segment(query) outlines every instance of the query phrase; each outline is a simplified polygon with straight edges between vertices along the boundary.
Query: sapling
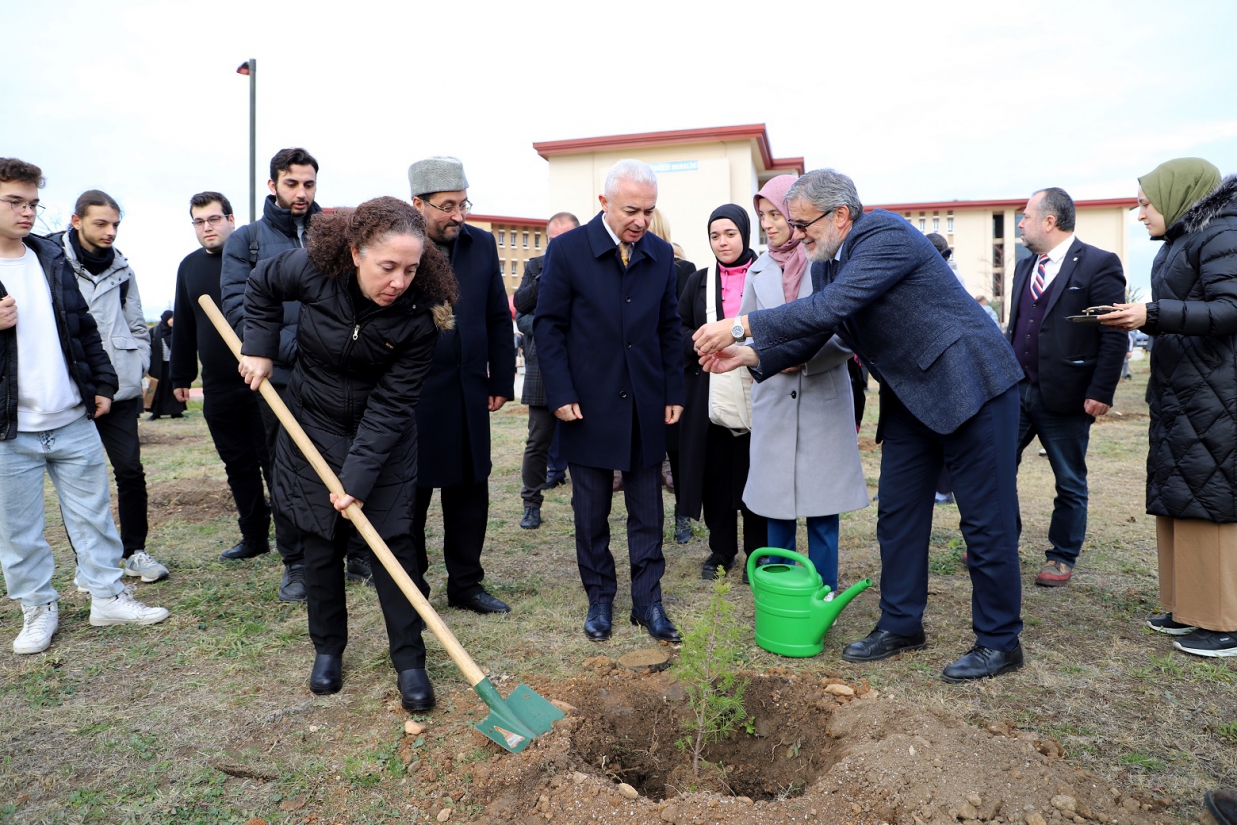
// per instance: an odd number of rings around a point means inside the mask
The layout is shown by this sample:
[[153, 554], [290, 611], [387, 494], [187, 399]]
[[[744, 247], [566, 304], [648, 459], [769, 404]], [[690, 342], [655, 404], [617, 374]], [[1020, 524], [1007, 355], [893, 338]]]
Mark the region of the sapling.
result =
[[747, 721], [743, 697], [748, 680], [739, 678], [737, 668], [741, 662], [745, 633], [735, 620], [733, 607], [727, 599], [731, 586], [723, 570], [719, 567], [712, 594], [703, 617], [690, 628], [684, 637], [680, 654], [677, 677], [684, 689], [691, 714], [681, 722], [686, 735], [677, 741], [678, 747], [689, 755], [693, 775], [699, 777], [704, 751], [709, 743], [723, 739]]

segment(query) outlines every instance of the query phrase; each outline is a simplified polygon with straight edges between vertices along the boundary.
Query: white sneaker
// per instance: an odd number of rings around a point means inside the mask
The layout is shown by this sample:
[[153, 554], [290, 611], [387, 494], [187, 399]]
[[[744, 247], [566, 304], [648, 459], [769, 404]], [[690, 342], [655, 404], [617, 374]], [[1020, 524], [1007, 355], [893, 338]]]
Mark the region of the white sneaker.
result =
[[134, 599], [126, 589], [115, 597], [108, 599], [92, 598], [89, 623], [94, 626], [108, 626], [126, 624], [148, 625], [161, 622], [169, 616], [167, 609], [156, 607], [149, 607]]
[[12, 644], [14, 654], [34, 654], [46, 650], [50, 645], [52, 638], [58, 627], [58, 603], [53, 601], [47, 604], [30, 607], [23, 605], [24, 621], [23, 629]]
[[143, 582], [150, 583], [167, 577], [170, 573], [165, 566], [155, 560], [145, 551], [138, 551], [123, 562], [123, 575], [133, 577], [140, 577]]

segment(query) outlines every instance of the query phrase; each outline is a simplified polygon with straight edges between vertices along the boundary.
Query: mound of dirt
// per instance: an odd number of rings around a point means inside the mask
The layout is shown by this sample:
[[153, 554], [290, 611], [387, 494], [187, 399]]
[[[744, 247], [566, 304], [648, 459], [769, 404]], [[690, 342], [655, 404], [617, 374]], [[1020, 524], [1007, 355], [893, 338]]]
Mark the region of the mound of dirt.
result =
[[148, 485], [148, 506], [149, 520], [152, 527], [175, 520], [191, 523], [204, 523], [221, 517], [234, 516], [236, 512], [235, 504], [225, 480], [202, 478], [176, 479], [177, 480]]
[[682, 688], [666, 674], [636, 675], [598, 658], [587, 662], [597, 675], [547, 688], [566, 703], [567, 717], [518, 755], [502, 754], [472, 765], [470, 796], [485, 805], [484, 823], [670, 822], [739, 825], [817, 821], [920, 825], [1024, 823], [1028, 825], [1147, 825], [1163, 821], [1164, 800], [1126, 796], [1102, 784], [1093, 774], [1064, 764], [1060, 745], [999, 723], [977, 728], [957, 717], [878, 697], [868, 686], [783, 673], [749, 674], [747, 705], [753, 724], [710, 747], [706, 757], [725, 770], [696, 778], [686, 766], [687, 757], [675, 746], [687, 708]]

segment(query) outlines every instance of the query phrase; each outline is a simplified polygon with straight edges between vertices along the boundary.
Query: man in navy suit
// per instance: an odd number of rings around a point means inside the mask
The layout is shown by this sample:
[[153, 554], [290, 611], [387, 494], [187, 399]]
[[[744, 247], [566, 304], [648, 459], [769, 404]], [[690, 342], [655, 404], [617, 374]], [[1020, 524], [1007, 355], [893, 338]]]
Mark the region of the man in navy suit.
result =
[[[703, 364], [713, 373], [747, 364], [758, 380], [805, 361], [836, 331], [881, 382], [881, 411], [876, 440], [883, 442], [877, 529], [882, 558], [880, 618], [873, 632], [844, 650], [846, 661], [867, 662], [926, 647], [922, 616], [927, 603], [928, 553], [936, 484], [943, 464], [949, 470], [961, 516], [973, 589], [972, 616], [977, 643], [942, 672], [945, 681], [958, 682], [1000, 675], [1022, 666], [1015, 451], [1019, 420], [1017, 384], [1023, 374], [1007, 341], [967, 293], [930, 241], [899, 216], [878, 210], [866, 215], [851, 179], [832, 169], [809, 172], [787, 192], [789, 221], [821, 275], [822, 287], [807, 299], [704, 326], [693, 336]], [[754, 340], [751, 347], [733, 345], [748, 336]]]
[[663, 608], [660, 582], [665, 566], [662, 550], [664, 513], [660, 489], [665, 426], [678, 421], [684, 400], [680, 320], [677, 311], [676, 273], [672, 247], [647, 230], [657, 202], [657, 180], [651, 168], [636, 160], [621, 160], [609, 171], [600, 201], [603, 210], [587, 224], [557, 237], [545, 256], [533, 329], [548, 405], [561, 422], [560, 441], [572, 478], [577, 561], [590, 604], [584, 628], [589, 639], [602, 642], [611, 636], [612, 604], [617, 588], [608, 521], [612, 500], [613, 470], [622, 471], [627, 511], [628, 548], [631, 568], [632, 623], [644, 626], [654, 638], [678, 643], [680, 635]]
[[1026, 376], [1019, 386], [1021, 410], [1017, 455], [1019, 463], [1026, 447], [1037, 435], [1049, 459], [1056, 480], [1056, 496], [1048, 534], [1050, 545], [1035, 584], [1059, 588], [1069, 582], [1085, 536], [1088, 500], [1086, 456], [1091, 423], [1109, 410], [1125, 359], [1128, 338], [1119, 330], [1070, 322], [1067, 317], [1081, 315], [1086, 308], [1124, 302], [1126, 283], [1118, 256], [1081, 242], [1074, 236], [1075, 206], [1070, 196], [1061, 188], [1047, 188], [1032, 194], [1019, 225], [1025, 247], [1034, 254], [1019, 262], [1014, 276], [1008, 336]]

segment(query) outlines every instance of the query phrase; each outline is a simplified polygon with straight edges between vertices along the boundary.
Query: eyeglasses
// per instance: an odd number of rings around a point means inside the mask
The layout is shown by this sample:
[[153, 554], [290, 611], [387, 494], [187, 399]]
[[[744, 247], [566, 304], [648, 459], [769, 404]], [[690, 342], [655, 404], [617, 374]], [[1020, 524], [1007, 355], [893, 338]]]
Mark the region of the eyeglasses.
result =
[[212, 227], [217, 227], [220, 223], [226, 219], [226, 216], [220, 215], [214, 215], [204, 219], [198, 218], [193, 220], [192, 224], [197, 230], [208, 224]]
[[445, 206], [441, 206], [424, 199], [423, 202], [446, 214], [450, 214], [458, 212], [462, 215], [466, 215], [470, 213], [473, 205], [469, 200], [465, 199], [463, 202], [457, 205]]
[[805, 223], [789, 220], [787, 220], [787, 224], [792, 230], [797, 230], [806, 233], [806, 229], [815, 223], [831, 214], [836, 208], [824, 213], [811, 221]]
[[9, 204], [12, 210], [16, 213], [20, 214], [28, 209], [37, 215], [44, 213], [45, 207], [36, 201], [15, 200], [5, 199], [2, 201]]

